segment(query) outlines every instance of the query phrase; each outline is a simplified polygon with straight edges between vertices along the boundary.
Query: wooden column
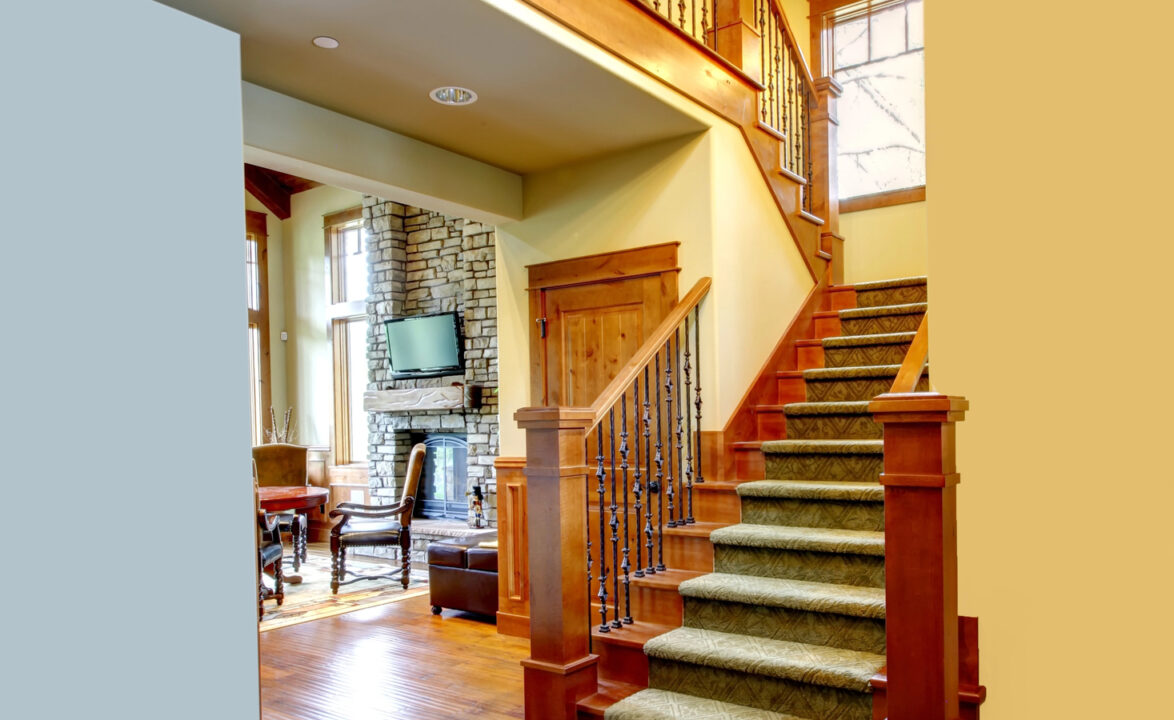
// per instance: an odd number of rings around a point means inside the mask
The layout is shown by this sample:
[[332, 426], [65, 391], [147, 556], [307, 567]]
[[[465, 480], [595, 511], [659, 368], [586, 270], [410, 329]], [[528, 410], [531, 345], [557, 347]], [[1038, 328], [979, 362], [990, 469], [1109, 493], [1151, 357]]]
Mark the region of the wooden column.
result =
[[887, 689], [887, 716], [893, 720], [956, 720], [958, 716], [959, 653], [958, 642], [956, 517], [955, 422], [962, 420], [969, 403], [963, 398], [931, 393], [890, 393], [879, 396], [868, 406], [876, 421], [884, 425], [884, 470], [880, 480], [885, 489]]
[[825, 221], [821, 231], [820, 249], [831, 255], [828, 280], [833, 284], [842, 284], [843, 277], [842, 237], [839, 233], [839, 213], [837, 159], [837, 132], [838, 128], [837, 101], [842, 92], [842, 86], [830, 76], [815, 80], [816, 107], [811, 120], [811, 148], [813, 155], [813, 178], [807, 178], [810, 184], [806, 190], [812, 193], [811, 213]]
[[761, 83], [763, 78], [761, 63], [761, 38], [754, 15], [754, 0], [716, 0], [715, 13], [715, 48], [718, 53], [755, 81]]
[[593, 423], [594, 413], [588, 409], [560, 407], [535, 407], [520, 409], [514, 417], [527, 436], [526, 478], [529, 549], [529, 568], [531, 657], [523, 661], [524, 673], [525, 716], [529, 720], [575, 720], [577, 701], [597, 692], [597, 656], [589, 653], [589, 605], [586, 558], [586, 477], [586, 433]]
[[525, 472], [526, 462], [525, 457], [497, 457], [494, 462], [497, 480], [497, 504], [499, 547], [499, 607], [497, 615], [497, 629], [499, 633], [529, 638], [529, 595], [527, 493]]

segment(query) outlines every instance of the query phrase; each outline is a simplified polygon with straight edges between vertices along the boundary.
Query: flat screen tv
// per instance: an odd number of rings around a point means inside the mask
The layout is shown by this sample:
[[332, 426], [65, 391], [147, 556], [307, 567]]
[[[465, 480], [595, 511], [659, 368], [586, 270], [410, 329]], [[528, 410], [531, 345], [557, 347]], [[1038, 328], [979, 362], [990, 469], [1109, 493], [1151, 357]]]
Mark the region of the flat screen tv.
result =
[[384, 322], [392, 378], [416, 378], [463, 374], [463, 343], [458, 315], [455, 311], [435, 314], [392, 319]]

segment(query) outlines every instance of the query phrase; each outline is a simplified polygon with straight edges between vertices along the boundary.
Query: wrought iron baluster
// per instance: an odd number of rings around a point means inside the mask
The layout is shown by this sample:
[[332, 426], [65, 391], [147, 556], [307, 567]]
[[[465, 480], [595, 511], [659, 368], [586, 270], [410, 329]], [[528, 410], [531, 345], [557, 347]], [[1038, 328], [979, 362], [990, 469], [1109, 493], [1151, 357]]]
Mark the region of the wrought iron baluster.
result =
[[655, 575], [656, 569], [654, 565], [653, 548], [654, 548], [652, 518], [652, 494], [657, 494], [659, 499], [659, 481], [652, 478], [651, 429], [651, 417], [650, 413], [651, 405], [649, 398], [649, 368], [645, 365], [644, 376], [643, 429], [645, 449], [646, 475], [649, 495], [646, 503], [645, 516], [645, 534], [648, 565], [646, 572]]
[[601, 422], [597, 427], [597, 470], [596, 474], [598, 481], [599, 530], [598, 543], [600, 556], [598, 572], [599, 588], [596, 595], [600, 602], [601, 623], [598, 629], [602, 634], [610, 631], [607, 619], [608, 610], [607, 575], [606, 557], [604, 540], [605, 526], [605, 498], [606, 492], [603, 447], [603, 428]]
[[805, 111], [803, 115], [803, 137], [804, 141], [803, 152], [806, 159], [806, 175], [807, 183], [804, 196], [807, 212], [812, 212], [813, 204], [812, 189], [814, 184], [813, 173], [813, 155], [810, 148], [811, 136], [811, 119], [812, 105], [810, 95], [805, 92], [804, 96], [806, 100], [804, 104]]
[[[764, 42], [760, 42], [760, 66], [762, 74], [762, 83], [765, 87], [760, 93], [760, 113], [762, 122], [769, 124], [769, 100], [771, 93], [772, 81], [768, 63], [769, 45], [769, 38]], [[765, 0], [756, 0], [757, 28], [764, 38], [766, 33]]]
[[[686, 517], [685, 510], [685, 477], [683, 461], [683, 435], [684, 431], [683, 418], [684, 401], [681, 397], [677, 397], [676, 408], [676, 423], [675, 436], [676, 458], [678, 493], [678, 525], [683, 526], [689, 521]], [[681, 393], [680, 374], [681, 370], [680, 357], [680, 327], [674, 331], [673, 346], [673, 354], [677, 361], [673, 374], [674, 384], [677, 393]]]
[[703, 44], [709, 46], [711, 45], [709, 32], [709, 8], [711, 0], [703, 0], [702, 5], [701, 23], [703, 36]]
[[[772, 27], [771, 39], [774, 50], [773, 62], [774, 66], [774, 73], [778, 78], [779, 86], [775, 101], [777, 114], [775, 128], [786, 134], [787, 130], [788, 117], [786, 103], [786, 66], [782, 62], [782, 46], [781, 37], [782, 29], [779, 24], [778, 20], [772, 8], [770, 15]], [[789, 134], [784, 144], [790, 141]]]
[[705, 483], [702, 471], [702, 444], [701, 440], [702, 414], [702, 393], [701, 382], [699, 306], [694, 308], [693, 314], [694, 316], [695, 364], [696, 378], [694, 403], [696, 415], [696, 444], [698, 448], [695, 460], [696, 475], [694, 483]]
[[[587, 574], [587, 597], [591, 596], [593, 588], [593, 577], [592, 572], [593, 562], [592, 553], [593, 545], [591, 539], [590, 509], [591, 505], [590, 497], [591, 491], [589, 478], [585, 478], [584, 490], [588, 500], [585, 504], [587, 536], [586, 548], [587, 556], [586, 560]], [[589, 608], [588, 619], [588, 630], [589, 652], [593, 651], [593, 636], [591, 632], [593, 624]], [[585, 439], [585, 456], [589, 458], [590, 435]]]
[[[635, 577], [639, 578], [644, 576], [642, 557], [642, 543], [640, 537], [643, 531], [640, 525], [642, 518], [642, 498], [643, 488], [642, 484], [641, 445], [640, 433], [641, 419], [638, 415], [634, 420], [635, 448], [635, 458], [632, 490], [634, 497], [634, 509], [637, 527]], [[633, 381], [633, 411], [638, 413], [640, 405], [640, 384], [639, 373]]]
[[665, 489], [668, 515], [669, 519], [667, 525], [674, 528], [677, 524], [674, 502], [676, 493], [673, 472], [673, 390], [673, 364], [671, 356], [671, 340], [666, 340], [664, 348], [665, 362], [665, 376], [664, 380], [665, 392], [665, 412], [666, 420], [665, 437], [667, 448], [667, 469], [665, 475]]
[[686, 23], [686, 19], [685, 15], [686, 11], [686, 4], [684, 0], [679, 0], [678, 5], [678, 21], [679, 27], [683, 30], [685, 30]]
[[623, 572], [624, 598], [625, 612], [622, 620], [623, 624], [630, 624], [634, 621], [631, 616], [630, 601], [630, 539], [628, 486], [629, 454], [627, 415], [627, 397], [626, 392], [621, 398], [621, 436], [620, 450], [623, 509], [623, 537], [622, 560], [620, 567]]
[[619, 545], [618, 530], [619, 526], [617, 498], [616, 464], [615, 423], [614, 406], [609, 412], [608, 429], [610, 445], [611, 502], [609, 508], [611, 515], [609, 524], [611, 532], [613, 595], [614, 612], [611, 627], [619, 628], [622, 624], [619, 618]]
[[659, 377], [660, 371], [660, 354], [657, 353], [655, 362], [656, 378], [656, 463], [657, 467], [656, 482], [658, 497], [657, 519], [658, 523], [657, 532], [657, 548], [658, 560], [655, 571], [665, 571], [663, 534], [664, 522], [664, 498], [662, 437], [662, 425], [661, 418], [662, 408]]
[[795, 93], [794, 104], [793, 106], [796, 117], [793, 122], [793, 127], [795, 134], [795, 141], [793, 145], [794, 171], [798, 174], [803, 173], [803, 165], [800, 154], [801, 150], [801, 138], [800, 119], [798, 116], [802, 92], [801, 80], [797, 78], [799, 70], [798, 64], [796, 59], [792, 56], [792, 69], [793, 85], [797, 86], [798, 92]]
[[684, 390], [678, 410], [684, 409], [686, 449], [684, 472], [685, 480], [687, 510], [685, 520], [686, 524], [693, 524], [695, 520], [693, 514], [693, 479], [694, 469], [692, 419], [688, 406], [692, 397], [691, 362], [689, 320], [687, 315], [684, 321], [684, 361], [682, 370], [684, 375]]

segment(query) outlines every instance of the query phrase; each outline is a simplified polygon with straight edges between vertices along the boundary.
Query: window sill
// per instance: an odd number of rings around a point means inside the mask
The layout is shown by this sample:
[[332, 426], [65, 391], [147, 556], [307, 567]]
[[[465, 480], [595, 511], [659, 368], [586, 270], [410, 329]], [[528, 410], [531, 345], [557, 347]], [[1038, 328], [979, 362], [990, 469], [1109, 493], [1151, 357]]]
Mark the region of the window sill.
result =
[[839, 210], [841, 214], [911, 203], [926, 201], [926, 185], [915, 187], [841, 199], [839, 203]]

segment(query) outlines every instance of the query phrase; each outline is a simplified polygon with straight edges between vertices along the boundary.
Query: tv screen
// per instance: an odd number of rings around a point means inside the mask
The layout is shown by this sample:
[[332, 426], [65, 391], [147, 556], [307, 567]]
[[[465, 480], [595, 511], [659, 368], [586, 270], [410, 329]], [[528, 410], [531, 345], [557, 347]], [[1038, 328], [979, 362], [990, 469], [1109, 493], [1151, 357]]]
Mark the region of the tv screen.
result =
[[449, 312], [437, 314], [393, 319], [385, 322], [386, 335], [389, 358], [393, 377], [430, 377], [463, 373], [463, 345], [457, 313]]

